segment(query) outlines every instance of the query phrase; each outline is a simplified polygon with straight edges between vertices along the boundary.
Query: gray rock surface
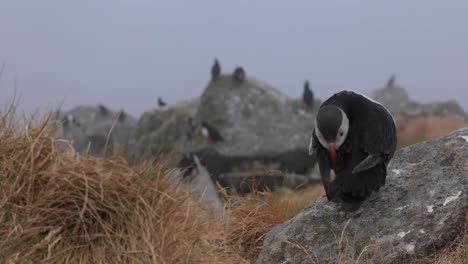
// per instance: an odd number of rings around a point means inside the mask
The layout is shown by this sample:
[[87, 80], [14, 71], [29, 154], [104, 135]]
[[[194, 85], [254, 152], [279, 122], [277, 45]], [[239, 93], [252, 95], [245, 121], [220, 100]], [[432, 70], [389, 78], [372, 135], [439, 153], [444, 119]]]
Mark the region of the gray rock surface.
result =
[[386, 184], [379, 192], [372, 195], [357, 212], [347, 213], [340, 211], [339, 206], [324, 199], [319, 199], [291, 220], [274, 228], [267, 236], [257, 263], [354, 263], [361, 253], [361, 260], [367, 259], [374, 263], [394, 263], [413, 258], [417, 255], [427, 255], [437, 249], [448, 245], [455, 239], [463, 235], [460, 228], [464, 225], [468, 206], [468, 128], [464, 128], [439, 139], [420, 143], [403, 149], [397, 152], [388, 169], [389, 173]]
[[[161, 152], [174, 151], [180, 153], [191, 151], [199, 156], [203, 165], [214, 175], [232, 171], [233, 168], [252, 161], [259, 161], [267, 163], [280, 163], [280, 169], [303, 173], [314, 165], [313, 159], [304, 154], [307, 150], [309, 138], [314, 124], [314, 114], [318, 109], [320, 102], [316, 101], [315, 108], [307, 110], [303, 109], [299, 100], [292, 100], [270, 85], [249, 77], [243, 82], [236, 82], [231, 75], [222, 75], [217, 79], [210, 81], [198, 101], [195, 100], [145, 113], [137, 124], [137, 152], [140, 156], [145, 158], [158, 156]], [[211, 145], [207, 145], [201, 134], [200, 124], [203, 120], [218, 128], [225, 141]], [[298, 87], [298, 96], [303, 90]]]
[[172, 154], [179, 156], [195, 146], [197, 142], [193, 118], [195, 110], [194, 105], [196, 106], [198, 100], [194, 100], [194, 102], [157, 109], [150, 111], [144, 113], [138, 122], [136, 130], [136, 154], [139, 159], [150, 159], [158, 157], [162, 154]]
[[371, 93], [371, 98], [383, 104], [390, 112], [395, 113], [399, 112], [403, 109], [410, 103], [410, 99], [408, 93], [403, 87], [395, 85], [387, 86], [383, 88], [376, 90]]
[[446, 117], [464, 120], [468, 120], [468, 116], [461, 106], [456, 101], [452, 100], [443, 102], [423, 103], [416, 102], [411, 100], [405, 88], [397, 85], [391, 85], [371, 92], [371, 98], [383, 104], [388, 110], [394, 114], [400, 114], [406, 117], [412, 118], [415, 117], [424, 117], [431, 116]]
[[409, 102], [404, 108], [400, 110], [400, 114], [406, 117], [412, 118], [413, 117], [423, 117], [432, 116], [445, 117], [463, 120], [468, 120], [468, 116], [463, 109], [456, 101], [452, 100], [452, 101], [429, 103], [424, 104], [416, 102]]
[[74, 149], [81, 154], [88, 153], [94, 155], [100, 156], [104, 154], [104, 148], [106, 148], [106, 155], [113, 155], [119, 153], [123, 153], [125, 157], [131, 157], [135, 142], [134, 131], [136, 123], [136, 119], [124, 112], [124, 118], [118, 119], [119, 112], [106, 108], [104, 112], [97, 106], [78, 106], [67, 112], [61, 113], [57, 115], [57, 120], [62, 120], [68, 117], [73, 117], [74, 121], [59, 126], [56, 137], [72, 140]]

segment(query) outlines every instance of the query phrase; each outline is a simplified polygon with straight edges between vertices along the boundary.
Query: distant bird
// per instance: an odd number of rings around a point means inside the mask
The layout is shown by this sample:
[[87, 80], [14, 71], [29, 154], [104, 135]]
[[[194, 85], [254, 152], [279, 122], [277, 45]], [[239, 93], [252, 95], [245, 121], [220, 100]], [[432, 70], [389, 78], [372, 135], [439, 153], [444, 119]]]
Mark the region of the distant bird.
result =
[[304, 88], [303, 95], [302, 103], [304, 108], [309, 108], [313, 107], [314, 97], [314, 95], [310, 87], [309, 81], [306, 80], [304, 84]]
[[246, 75], [245, 71], [242, 67], [238, 67], [236, 68], [235, 69], [233, 75], [235, 80], [239, 81], [237, 82], [241, 82], [245, 81]]
[[163, 101], [161, 97], [158, 97], [158, 105], [159, 107], [163, 107], [167, 105], [167, 103]]
[[220, 76], [221, 72], [221, 67], [217, 58], [216, 60], [215, 58], [214, 63], [211, 69], [211, 74], [212, 80], [216, 79]]
[[125, 114], [124, 110], [120, 110], [118, 113], [118, 121], [121, 122], [125, 121], [126, 117], [126, 112]]
[[99, 111], [103, 116], [107, 116], [109, 113], [109, 111], [107, 107], [102, 104], [99, 104], [98, 107]]
[[358, 209], [361, 203], [374, 191], [378, 191], [385, 183], [387, 171], [387, 166], [395, 151], [397, 142], [396, 129], [393, 117], [385, 107], [361, 94], [350, 91], [343, 91], [335, 94], [322, 104], [317, 115], [309, 149], [309, 154], [315, 154], [319, 165], [322, 181], [329, 201], [342, 202], [342, 209], [352, 211]]
[[182, 158], [179, 162], [177, 166], [179, 168], [182, 170], [182, 174], [183, 178], [191, 177], [193, 178], [197, 176], [198, 175], [198, 171], [196, 165], [195, 159], [194, 158], [194, 154], [189, 152], [190, 153], [185, 153]]
[[207, 139], [207, 143], [209, 144], [213, 144], [220, 141], [224, 141], [224, 139], [221, 135], [217, 128], [203, 121], [201, 125], [201, 131], [204, 137]]
[[81, 127], [81, 124], [77, 121], [73, 115], [70, 114], [68, 115], [62, 119], [62, 126], [65, 127], [69, 126], [73, 124], [77, 126], [77, 127]]
[[394, 87], [396, 77], [394, 73], [387, 82], [387, 83], [386, 87], [391, 88], [389, 87]]

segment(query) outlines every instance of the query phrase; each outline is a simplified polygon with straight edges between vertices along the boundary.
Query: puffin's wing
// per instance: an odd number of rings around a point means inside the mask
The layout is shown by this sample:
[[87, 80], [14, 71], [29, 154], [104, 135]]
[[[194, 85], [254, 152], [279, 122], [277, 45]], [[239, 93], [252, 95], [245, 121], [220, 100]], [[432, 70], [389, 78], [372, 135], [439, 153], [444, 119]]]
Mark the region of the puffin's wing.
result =
[[361, 139], [361, 144], [364, 150], [368, 153], [375, 156], [382, 154], [390, 155], [393, 154], [396, 148], [396, 127], [392, 116], [381, 104], [374, 103], [376, 107], [369, 108], [361, 124], [360, 130], [363, 131], [363, 136]]
[[384, 161], [385, 158], [384, 155], [379, 155], [375, 156], [370, 154], [353, 169], [352, 173], [358, 173], [374, 167], [380, 163]]
[[373, 107], [369, 107], [366, 112], [365, 118], [361, 119], [360, 130], [363, 131], [361, 141], [361, 145], [364, 151], [370, 155], [353, 169], [353, 173], [363, 171], [371, 168], [382, 162], [387, 158], [392, 156], [395, 151], [397, 142], [396, 135], [396, 127], [392, 115], [381, 105], [374, 102]]

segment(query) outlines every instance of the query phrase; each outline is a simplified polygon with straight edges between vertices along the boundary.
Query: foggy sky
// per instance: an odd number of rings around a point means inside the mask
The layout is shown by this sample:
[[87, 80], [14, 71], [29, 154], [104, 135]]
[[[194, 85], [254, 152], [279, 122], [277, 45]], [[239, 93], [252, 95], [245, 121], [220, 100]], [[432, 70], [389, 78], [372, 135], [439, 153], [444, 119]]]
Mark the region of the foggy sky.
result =
[[407, 88], [412, 98], [423, 102], [456, 99], [468, 110], [468, 1], [412, 0], [374, 1], [311, 1], [240, 0], [232, 1], [210, 0], [183, 1], [91, 0], [42, 0], [38, 1], [0, 0], [0, 62], [6, 62], [5, 71], [0, 81], [0, 101], [2, 105], [12, 97], [15, 77], [22, 109], [28, 112], [49, 105], [56, 105], [65, 98], [64, 108], [68, 109], [78, 104], [92, 104], [103, 103], [113, 108], [123, 108], [136, 115], [156, 106], [157, 97], [161, 96], [169, 103], [198, 96], [206, 86], [214, 57], [218, 57], [224, 72], [231, 72], [237, 64], [244, 66], [248, 74], [272, 84], [291, 97], [301, 97], [303, 80], [309, 79], [318, 97], [325, 99], [337, 91], [349, 89], [365, 93], [383, 86], [392, 73], [397, 74], [397, 83]]

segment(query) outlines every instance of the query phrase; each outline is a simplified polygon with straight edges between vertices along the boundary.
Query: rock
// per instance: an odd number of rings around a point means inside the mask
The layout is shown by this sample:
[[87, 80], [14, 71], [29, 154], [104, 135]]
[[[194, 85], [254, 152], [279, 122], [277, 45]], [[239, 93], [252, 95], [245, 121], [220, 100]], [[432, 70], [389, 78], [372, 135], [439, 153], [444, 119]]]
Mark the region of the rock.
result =
[[209, 171], [216, 174], [230, 171], [235, 167], [253, 160], [269, 163], [280, 162], [280, 169], [303, 173], [315, 164], [312, 159], [306, 155], [309, 138], [314, 125], [314, 116], [321, 102], [316, 101], [314, 110], [305, 110], [301, 108], [300, 100], [291, 100], [269, 84], [254, 79], [250, 77], [241, 83], [237, 82], [229, 76], [223, 76], [209, 83], [201, 97], [196, 119], [206, 121], [219, 129], [225, 141], [206, 148], [196, 151]]
[[136, 147], [136, 154], [139, 159], [151, 159], [160, 155], [170, 153], [176, 155], [175, 159], [194, 147], [195, 142], [194, 127], [192, 104], [185, 104], [157, 109], [153, 111], [144, 113], [138, 122], [136, 130], [136, 136], [137, 140]]
[[[137, 152], [141, 158], [155, 157], [162, 153], [175, 152], [178, 156], [190, 151], [198, 155], [202, 163], [214, 177], [222, 173], [232, 172], [235, 168], [252, 161], [260, 161], [266, 163], [279, 163], [279, 169], [300, 173], [304, 173], [314, 166], [314, 159], [306, 155], [311, 131], [314, 125], [314, 116], [321, 102], [316, 100], [314, 109], [306, 110], [302, 109], [300, 100], [291, 100], [273, 87], [265, 83], [249, 77], [242, 82], [238, 82], [230, 75], [222, 75], [214, 80], [210, 81], [199, 99], [190, 101], [145, 113], [138, 122], [136, 135], [137, 139]], [[203, 120], [218, 128], [225, 141], [211, 145], [207, 145], [200, 131], [200, 125]], [[298, 89], [299, 95], [302, 89]]]
[[371, 98], [379, 102], [385, 106], [390, 112], [395, 113], [399, 112], [407, 106], [410, 101], [409, 96], [407, 92], [403, 87], [395, 85], [391, 85], [374, 91], [371, 94]]
[[340, 211], [339, 205], [328, 202], [323, 198], [318, 200], [292, 219], [274, 228], [267, 236], [257, 263], [354, 263], [362, 252], [361, 260], [366, 259], [374, 263], [395, 263], [420, 256], [427, 256], [435, 250], [447, 246], [455, 239], [463, 235], [459, 228], [463, 227], [468, 207], [468, 128], [464, 128], [441, 138], [417, 144], [398, 151], [389, 166], [386, 185], [368, 199], [357, 212], [347, 213]]
[[69, 117], [73, 117], [74, 122], [68, 122], [60, 126], [57, 132], [57, 137], [72, 140], [74, 149], [81, 154], [88, 153], [93, 155], [100, 156], [104, 154], [104, 148], [106, 148], [106, 155], [113, 155], [119, 153], [123, 153], [125, 157], [130, 158], [132, 155], [133, 147], [135, 143], [134, 130], [136, 124], [136, 120], [128, 114], [124, 113], [123, 118], [119, 118], [120, 113], [112, 110], [102, 105], [96, 107], [92, 106], [78, 106], [67, 112], [58, 115], [58, 121]]
[[371, 97], [385, 106], [388, 110], [394, 114], [399, 114], [408, 118], [433, 116], [440, 117], [449, 117], [464, 120], [468, 120], [468, 116], [460, 105], [454, 100], [444, 102], [424, 103], [415, 102], [410, 99], [405, 88], [395, 85], [391, 85], [374, 91], [371, 93]]
[[453, 101], [430, 103], [424, 104], [416, 102], [409, 102], [406, 107], [400, 110], [400, 114], [404, 116], [409, 118], [434, 116], [439, 117], [446, 117], [458, 119], [468, 121], [468, 116], [463, 109], [457, 102], [452, 100]]

